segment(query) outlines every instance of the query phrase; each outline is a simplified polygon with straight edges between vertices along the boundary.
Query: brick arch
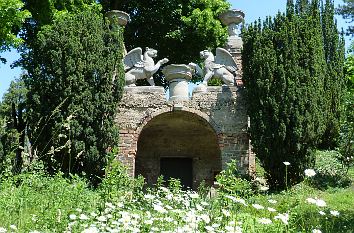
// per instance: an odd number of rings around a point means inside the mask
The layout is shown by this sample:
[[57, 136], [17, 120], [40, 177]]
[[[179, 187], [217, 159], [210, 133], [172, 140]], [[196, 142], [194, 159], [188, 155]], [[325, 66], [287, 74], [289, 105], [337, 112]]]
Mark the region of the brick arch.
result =
[[[209, 185], [213, 184], [216, 174], [222, 170], [222, 154], [220, 140], [221, 130], [215, 123], [212, 118], [205, 113], [194, 109], [183, 107], [176, 109], [166, 107], [155, 111], [145, 112], [143, 119], [135, 131], [136, 139], [136, 150], [134, 156], [134, 175], [142, 175], [146, 180], [147, 184], [151, 185], [156, 183], [157, 179], [160, 174], [169, 177], [169, 172], [173, 173], [181, 170], [177, 166], [184, 166], [187, 172], [174, 176], [178, 177], [190, 174], [189, 180], [192, 188], [197, 188], [203, 180]], [[188, 163], [182, 165], [181, 160]]]
[[220, 135], [222, 133], [220, 128], [211, 117], [207, 114], [199, 110], [194, 109], [186, 107], [184, 107], [180, 110], [174, 110], [170, 108], [165, 108], [157, 110], [151, 113], [148, 113], [136, 130], [136, 135], [140, 135], [141, 132], [146, 125], [154, 118], [162, 114], [171, 112], [176, 111], [183, 111], [191, 113], [196, 115], [200, 117], [209, 123], [209, 124], [214, 131], [216, 135]]

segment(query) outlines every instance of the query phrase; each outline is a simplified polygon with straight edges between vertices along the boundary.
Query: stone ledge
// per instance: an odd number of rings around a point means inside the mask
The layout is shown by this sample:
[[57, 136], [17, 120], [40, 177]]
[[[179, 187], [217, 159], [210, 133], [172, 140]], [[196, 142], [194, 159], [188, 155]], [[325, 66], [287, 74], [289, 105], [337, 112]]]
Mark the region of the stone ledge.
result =
[[165, 91], [163, 87], [159, 86], [134, 86], [132, 87], [124, 87], [124, 92], [134, 93], [152, 93], [165, 94]]

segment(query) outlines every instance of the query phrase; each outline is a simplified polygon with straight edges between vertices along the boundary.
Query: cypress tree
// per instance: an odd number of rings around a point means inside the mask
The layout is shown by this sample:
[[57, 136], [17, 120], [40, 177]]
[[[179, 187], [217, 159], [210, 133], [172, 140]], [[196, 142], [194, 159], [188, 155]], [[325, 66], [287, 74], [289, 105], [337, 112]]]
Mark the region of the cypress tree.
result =
[[332, 0], [326, 0], [322, 11], [322, 15], [321, 19], [324, 44], [325, 59], [327, 64], [327, 74], [324, 85], [324, 97], [326, 100], [326, 130], [322, 138], [321, 148], [326, 149], [333, 149], [337, 147], [339, 143], [340, 122], [341, 114], [341, 100], [343, 95], [344, 81], [343, 65], [344, 63], [344, 48], [343, 41], [340, 37], [334, 17], [334, 4]]
[[[260, 23], [255, 23], [243, 31], [244, 46], [243, 55], [244, 78], [249, 104], [248, 110], [251, 120], [250, 133], [255, 152], [267, 172], [267, 176], [272, 188], [284, 188], [286, 183], [291, 184], [299, 182], [302, 178], [304, 169], [311, 167], [314, 161], [313, 151], [317, 146], [325, 129], [324, 103], [323, 97], [324, 93], [324, 82], [326, 75], [326, 65], [323, 47], [323, 42], [319, 4], [317, 0], [309, 2], [305, 0], [298, 0], [295, 4], [289, 0], [287, 4], [287, 14], [279, 14], [272, 19], [266, 19], [262, 27], [255, 30]], [[288, 174], [285, 182], [285, 161], [292, 163], [287, 170]]]
[[[105, 22], [99, 8], [92, 6], [80, 12], [59, 14], [52, 25], [43, 27], [36, 39], [34, 48], [26, 55], [31, 59], [25, 63], [28, 73], [24, 78], [28, 91], [28, 130], [33, 148], [37, 151], [37, 155], [45, 164], [49, 172], [54, 172], [60, 170], [66, 173], [79, 173], [84, 172], [88, 177], [93, 178], [102, 175], [107, 152], [111, 148], [117, 145], [118, 135], [118, 130], [114, 123], [114, 116], [117, 105], [121, 97], [122, 88], [124, 81], [124, 72], [121, 65], [123, 48], [122, 41], [122, 31], [111, 31]], [[112, 76], [116, 73], [117, 77]]]

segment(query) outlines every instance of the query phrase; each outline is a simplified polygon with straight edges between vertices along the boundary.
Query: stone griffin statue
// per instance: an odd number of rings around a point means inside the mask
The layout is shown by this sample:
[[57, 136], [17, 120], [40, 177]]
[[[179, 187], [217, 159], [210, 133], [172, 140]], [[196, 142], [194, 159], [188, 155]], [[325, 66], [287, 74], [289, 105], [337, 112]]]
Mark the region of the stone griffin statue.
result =
[[124, 62], [125, 78], [126, 86], [135, 86], [136, 80], [141, 79], [146, 79], [152, 87], [155, 85], [152, 75], [157, 72], [160, 66], [170, 61], [166, 58], [159, 61], [155, 64], [153, 58], [157, 57], [157, 50], [147, 47], [145, 52], [142, 56], [142, 50], [139, 46], [127, 53], [123, 60]]
[[196, 75], [204, 76], [203, 85], [207, 86], [209, 79], [213, 77], [218, 78], [222, 80], [225, 85], [231, 86], [235, 85], [236, 81], [236, 77], [238, 68], [230, 53], [226, 50], [222, 48], [216, 48], [216, 56], [214, 57], [213, 53], [207, 50], [200, 51], [200, 55], [204, 60], [204, 69], [202, 70], [198, 65], [194, 63], [188, 64], [195, 69]]

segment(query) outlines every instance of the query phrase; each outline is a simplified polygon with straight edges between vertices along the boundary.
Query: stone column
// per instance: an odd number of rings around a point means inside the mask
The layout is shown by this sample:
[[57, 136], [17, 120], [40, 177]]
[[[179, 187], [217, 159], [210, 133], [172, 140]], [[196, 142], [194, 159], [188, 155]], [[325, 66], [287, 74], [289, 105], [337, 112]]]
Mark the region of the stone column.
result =
[[169, 100], [172, 101], [188, 101], [189, 99], [189, 94], [188, 83], [192, 78], [192, 69], [190, 66], [181, 64], [173, 64], [165, 67], [162, 71], [165, 76], [165, 78], [169, 83]]
[[242, 24], [244, 20], [245, 15], [243, 11], [235, 9], [231, 10], [229, 10], [221, 14], [219, 17], [221, 21], [224, 25], [228, 26], [228, 30], [229, 36], [225, 49], [226, 49], [230, 52], [234, 59], [238, 67], [238, 75], [236, 78], [237, 86], [241, 86], [243, 85], [242, 78], [242, 69], [241, 52], [243, 45], [242, 38], [240, 37]]
[[[121, 27], [123, 27], [124, 28], [130, 20], [130, 17], [128, 13], [122, 11], [116, 10], [112, 10], [108, 12], [107, 12], [105, 16], [109, 19], [112, 30], [117, 30]], [[124, 51], [123, 57], [124, 56], [128, 53], [127, 52], [123, 41]]]
[[[241, 88], [238, 92], [238, 98], [244, 99], [244, 94], [242, 90], [243, 85], [242, 76], [243, 75], [242, 68], [242, 59], [241, 54], [243, 43], [241, 36], [241, 28], [244, 21], [245, 15], [243, 11], [237, 9], [233, 9], [222, 13], [219, 17], [221, 21], [224, 25], [228, 26], [228, 30], [229, 36], [225, 49], [229, 51], [236, 63], [238, 68], [238, 74], [236, 78], [236, 85]], [[237, 136], [230, 137], [230, 139], [242, 142], [241, 144], [247, 148], [247, 153], [242, 155], [240, 163], [248, 167], [248, 173], [253, 176], [255, 172], [255, 155], [252, 150], [251, 142], [247, 130], [250, 126], [249, 118], [244, 115], [242, 122], [247, 124], [244, 129], [238, 132]], [[246, 105], [247, 101], [243, 101], [243, 104]], [[222, 140], [225, 141], [225, 139]]]

